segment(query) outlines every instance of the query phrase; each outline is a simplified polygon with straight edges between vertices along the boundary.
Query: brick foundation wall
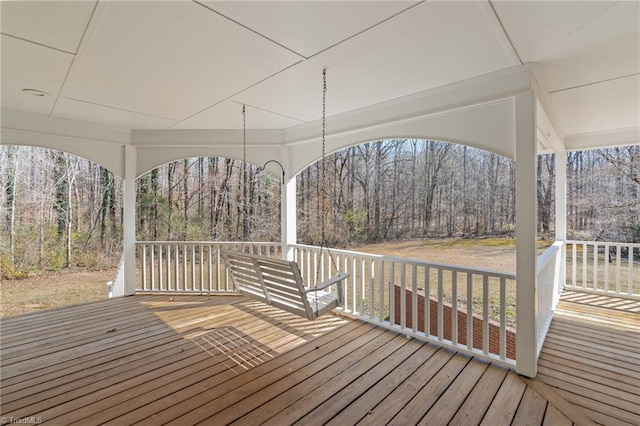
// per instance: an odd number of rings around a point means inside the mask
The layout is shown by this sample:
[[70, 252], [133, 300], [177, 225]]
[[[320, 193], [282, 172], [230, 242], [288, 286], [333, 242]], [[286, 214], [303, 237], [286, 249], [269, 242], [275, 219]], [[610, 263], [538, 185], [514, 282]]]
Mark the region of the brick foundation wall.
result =
[[[473, 314], [472, 320], [473, 328], [473, 347], [482, 350], [483, 344], [483, 335], [482, 331], [483, 317]], [[499, 355], [499, 324], [493, 321], [489, 321], [489, 353]], [[458, 344], [467, 345], [467, 313], [459, 308], [457, 312], [458, 330]], [[444, 318], [443, 323], [443, 338], [452, 341], [452, 304], [443, 303]], [[418, 318], [417, 330], [424, 332], [425, 328], [425, 296], [423, 290], [418, 290], [417, 296]], [[507, 327], [506, 334], [506, 357], [515, 360], [516, 350], [516, 331]], [[438, 336], [438, 322], [437, 318], [438, 310], [437, 299], [430, 298], [430, 334]], [[412, 308], [412, 292], [409, 288], [405, 291], [406, 303], [406, 327], [411, 328], [413, 315]], [[395, 284], [395, 324], [401, 324], [401, 287]]]

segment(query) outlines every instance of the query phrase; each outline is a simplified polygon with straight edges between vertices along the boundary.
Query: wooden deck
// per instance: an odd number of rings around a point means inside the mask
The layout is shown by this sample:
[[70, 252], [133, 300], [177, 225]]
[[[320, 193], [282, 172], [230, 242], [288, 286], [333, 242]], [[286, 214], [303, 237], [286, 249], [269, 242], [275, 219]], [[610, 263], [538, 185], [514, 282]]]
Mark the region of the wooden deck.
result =
[[[136, 296], [7, 318], [2, 321], [1, 352], [1, 409], [3, 423], [26, 417], [57, 425], [195, 424], [331, 424], [338, 425], [365, 424], [455, 424], [474, 425], [527, 424], [552, 425], [591, 424], [588, 417], [604, 424], [638, 424], [639, 367], [638, 316], [633, 306], [622, 306], [622, 325], [599, 315], [603, 312], [617, 318], [619, 309], [592, 306], [574, 294], [566, 296], [542, 356], [539, 378], [528, 382], [509, 370], [360, 322], [330, 315], [311, 322], [241, 297], [169, 296]], [[596, 339], [604, 339], [611, 348], [598, 347]]]
[[535, 382], [543, 383], [556, 392], [558, 396], [573, 404], [595, 422], [610, 425], [640, 425], [640, 301], [567, 291], [563, 295], [553, 320], [538, 363], [538, 375]]

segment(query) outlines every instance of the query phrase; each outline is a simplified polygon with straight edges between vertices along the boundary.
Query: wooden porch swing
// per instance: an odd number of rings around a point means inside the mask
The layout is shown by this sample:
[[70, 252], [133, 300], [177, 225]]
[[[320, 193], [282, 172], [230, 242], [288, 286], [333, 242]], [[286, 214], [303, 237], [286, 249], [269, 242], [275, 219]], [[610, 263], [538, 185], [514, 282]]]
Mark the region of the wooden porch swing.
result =
[[[221, 250], [221, 255], [236, 287], [242, 295], [262, 302], [308, 319], [313, 320], [325, 314], [342, 305], [343, 301], [341, 281], [347, 278], [348, 274], [341, 273], [329, 279], [310, 288], [306, 288], [297, 263], [280, 259], [229, 250]], [[337, 290], [334, 294], [328, 290], [332, 285], [336, 285]]]
[[[233, 250], [221, 250], [220, 254], [235, 286], [242, 295], [262, 302], [310, 320], [314, 320], [338, 307], [342, 306], [343, 302], [342, 286], [339, 284], [351, 275], [344, 273], [340, 273], [331, 253], [325, 242], [325, 223], [323, 214], [321, 221], [321, 249], [325, 247], [338, 274], [323, 282], [319, 283], [320, 261], [317, 265], [316, 276], [316, 282], [313, 287], [306, 287], [297, 262], [290, 261]], [[326, 113], [326, 70], [323, 70], [323, 96], [321, 180], [324, 181], [325, 173], [324, 161], [326, 156], [325, 135]], [[243, 156], [246, 164], [246, 111], [243, 105]], [[337, 292], [331, 292], [330, 288], [335, 285]], [[246, 238], [246, 229], [243, 233], [243, 245]], [[322, 201], [322, 207], [324, 211], [324, 195]]]

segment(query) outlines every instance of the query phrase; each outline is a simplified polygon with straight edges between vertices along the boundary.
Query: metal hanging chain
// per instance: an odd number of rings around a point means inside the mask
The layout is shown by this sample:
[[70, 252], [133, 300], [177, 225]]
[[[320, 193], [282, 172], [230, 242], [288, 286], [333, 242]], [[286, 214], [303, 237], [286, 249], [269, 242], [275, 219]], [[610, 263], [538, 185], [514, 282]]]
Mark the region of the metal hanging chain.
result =
[[[322, 107], [322, 152], [320, 174], [321, 172], [317, 188], [319, 189], [321, 184], [324, 186], [325, 180], [325, 169], [326, 147], [326, 94], [327, 90], [326, 75], [326, 69], [323, 69], [323, 84]], [[322, 191], [322, 194], [320, 206], [321, 206], [321, 236], [320, 257], [322, 254], [322, 249], [325, 248], [333, 265], [336, 272], [338, 272], [338, 267], [333, 257], [329, 248], [326, 243], [325, 224], [325, 204], [326, 192], [323, 187], [323, 191], [317, 190], [318, 197]], [[321, 262], [317, 262], [315, 285], [316, 290], [320, 279], [319, 275], [320, 275]], [[315, 303], [316, 313], [319, 309], [318, 304], [318, 296], [316, 291]]]
[[326, 75], [326, 69], [323, 69], [323, 95], [322, 128], [322, 183], [323, 187], [322, 208], [321, 231], [321, 245], [325, 247], [336, 272], [339, 272], [338, 266], [326, 242], [325, 235], [325, 218], [324, 211], [325, 213], [326, 190], [324, 190], [325, 179], [326, 139], [326, 94], [327, 90]]
[[241, 184], [242, 192], [242, 226], [243, 230], [242, 235], [242, 244], [241, 251], [245, 252], [244, 251], [244, 247], [246, 239], [246, 223], [247, 219], [246, 204], [246, 107], [244, 104], [242, 109], [243, 127], [243, 157], [242, 180], [242, 186]]
[[246, 107], [244, 104], [242, 109], [243, 123], [243, 160], [246, 165]]
[[322, 144], [321, 177], [320, 182], [323, 187], [321, 202], [321, 249], [325, 244], [325, 220], [324, 216], [325, 208], [325, 197], [324, 193], [325, 175], [326, 140], [326, 94], [327, 90], [326, 77], [326, 69], [323, 69], [323, 84], [322, 107]]

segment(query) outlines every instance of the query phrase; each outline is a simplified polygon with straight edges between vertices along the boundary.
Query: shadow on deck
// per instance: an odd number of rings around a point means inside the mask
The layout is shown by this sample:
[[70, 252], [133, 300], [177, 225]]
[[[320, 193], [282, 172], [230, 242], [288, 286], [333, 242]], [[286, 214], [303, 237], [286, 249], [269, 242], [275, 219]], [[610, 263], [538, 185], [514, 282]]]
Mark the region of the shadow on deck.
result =
[[[208, 424], [357, 424], [582, 424], [590, 419], [607, 424], [634, 423], [638, 415], [631, 407], [638, 397], [638, 367], [637, 310], [629, 304], [617, 337], [612, 335], [598, 315], [611, 307], [597, 307], [593, 317], [584, 322], [585, 312], [576, 314], [568, 307], [584, 306], [588, 302], [576, 293], [565, 295], [542, 354], [539, 378], [529, 382], [507, 369], [354, 320], [329, 315], [312, 322], [244, 298], [232, 296], [135, 296], [2, 319], [1, 418], [6, 423], [27, 417], [44, 420], [48, 424], [195, 424], [201, 422]], [[601, 347], [583, 348], [575, 341], [580, 334], [590, 338], [597, 330], [600, 341], [610, 335], [611, 351]], [[590, 389], [592, 375], [600, 387], [583, 397], [575, 388]], [[594, 373], [594, 364], [601, 366], [606, 373]], [[611, 354], [613, 361], [602, 361]]]

